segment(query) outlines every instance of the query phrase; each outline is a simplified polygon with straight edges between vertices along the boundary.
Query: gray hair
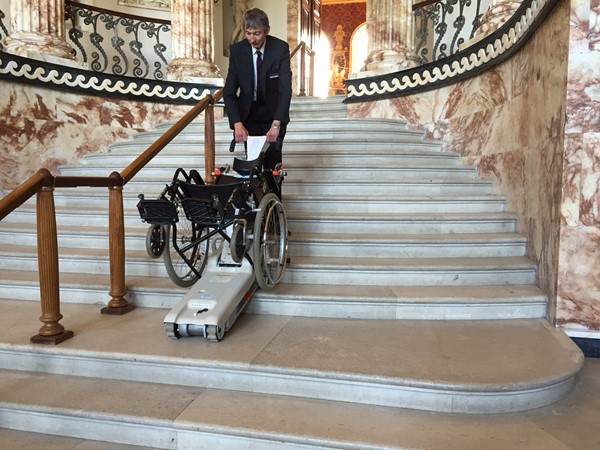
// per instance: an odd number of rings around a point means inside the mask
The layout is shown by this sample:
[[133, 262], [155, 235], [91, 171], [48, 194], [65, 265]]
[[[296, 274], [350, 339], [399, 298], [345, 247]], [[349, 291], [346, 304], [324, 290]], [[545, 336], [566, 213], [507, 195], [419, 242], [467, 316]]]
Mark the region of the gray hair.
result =
[[263, 11], [257, 8], [253, 8], [245, 12], [243, 24], [244, 24], [244, 29], [265, 29], [269, 28], [269, 20], [267, 14]]

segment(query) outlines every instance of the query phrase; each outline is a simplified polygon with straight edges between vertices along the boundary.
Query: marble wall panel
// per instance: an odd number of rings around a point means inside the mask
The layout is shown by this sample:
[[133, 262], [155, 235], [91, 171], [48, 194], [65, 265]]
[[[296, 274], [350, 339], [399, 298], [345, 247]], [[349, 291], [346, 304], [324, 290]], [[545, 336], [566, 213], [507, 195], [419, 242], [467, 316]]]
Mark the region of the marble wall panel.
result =
[[570, 8], [566, 1], [560, 4], [516, 57], [477, 77], [433, 91], [400, 98], [350, 106], [349, 115], [357, 117], [405, 117], [412, 126], [424, 129], [428, 137], [445, 140], [445, 149], [460, 152], [466, 163], [477, 166], [480, 176], [494, 181], [497, 191], [507, 197], [509, 210], [516, 212], [519, 219], [519, 231], [528, 238], [528, 256], [538, 264], [539, 285], [550, 297], [549, 316], [554, 318], [556, 311], [558, 259], [559, 253], [560, 203], [564, 140]]
[[595, 336], [600, 337], [600, 267], [598, 263], [600, 252], [600, 86], [600, 27], [598, 21], [600, 9], [600, 2], [596, 0], [572, 0], [571, 5], [571, 34], [570, 39], [568, 81], [566, 136], [563, 176], [563, 198], [561, 207], [560, 260], [558, 279], [558, 289], [557, 322], [566, 329], [595, 331]]
[[[156, 124], [175, 121], [184, 115], [192, 106], [173, 105], [81, 95], [0, 80], [0, 163], [3, 169], [0, 173], [0, 187], [11, 190], [42, 167], [48, 168], [56, 176], [58, 166], [66, 164], [79, 164], [85, 155], [107, 151], [110, 143], [129, 139], [135, 133], [153, 128]], [[218, 117], [222, 117], [222, 110], [217, 108], [215, 112]]]

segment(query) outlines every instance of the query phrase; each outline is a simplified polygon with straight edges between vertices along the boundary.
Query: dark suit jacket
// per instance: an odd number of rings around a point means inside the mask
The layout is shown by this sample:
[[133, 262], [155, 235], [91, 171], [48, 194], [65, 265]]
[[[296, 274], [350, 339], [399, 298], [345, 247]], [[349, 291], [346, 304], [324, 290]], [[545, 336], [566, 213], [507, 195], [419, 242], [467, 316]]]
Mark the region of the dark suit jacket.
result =
[[[289, 122], [289, 109], [292, 95], [290, 57], [289, 46], [286, 42], [272, 36], [268, 35], [265, 44], [262, 68], [260, 75], [265, 97], [265, 104], [273, 119], [279, 120], [284, 125]], [[248, 117], [253, 99], [254, 89], [253, 48], [246, 39], [230, 46], [229, 68], [224, 88], [223, 98], [231, 129], [236, 122], [245, 122]]]

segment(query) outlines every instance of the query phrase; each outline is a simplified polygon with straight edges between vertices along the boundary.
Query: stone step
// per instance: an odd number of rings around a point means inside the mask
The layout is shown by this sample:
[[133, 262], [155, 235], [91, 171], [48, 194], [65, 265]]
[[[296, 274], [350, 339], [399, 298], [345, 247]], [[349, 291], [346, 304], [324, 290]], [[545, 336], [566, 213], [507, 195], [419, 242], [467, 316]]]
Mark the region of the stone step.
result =
[[[363, 133], [363, 139], [366, 133], [375, 136], [379, 134], [394, 133], [400, 136], [402, 135], [425, 136], [423, 130], [409, 128], [406, 121], [391, 119], [364, 119], [347, 117], [343, 118], [333, 118], [325, 120], [317, 119], [314, 116], [290, 121], [287, 131], [286, 136], [310, 133], [315, 136], [325, 136], [335, 133], [352, 133], [358, 131]], [[135, 139], [146, 139], [146, 136], [152, 136], [156, 141], [156, 137], [166, 133], [176, 122], [165, 122], [158, 125], [152, 130], [139, 133]], [[190, 123], [180, 135], [189, 136], [204, 137], [204, 123], [199, 121]], [[230, 128], [227, 119], [215, 120], [215, 135], [219, 136], [224, 135], [231, 136], [233, 132]]]
[[282, 281], [288, 283], [346, 285], [373, 285], [432, 286], [536, 284], [536, 266], [529, 259], [522, 257], [490, 258], [348, 258], [322, 257], [295, 257], [292, 263], [287, 268]]
[[[301, 233], [295, 232], [289, 241], [289, 252], [291, 256], [326, 256], [427, 258], [442, 255], [446, 257], [492, 257], [525, 256], [526, 239], [517, 233], [453, 234], [416, 234], [412, 235], [382, 234], [373, 235], [357, 233], [349, 234]], [[100, 249], [108, 249], [108, 228], [64, 226], [57, 230], [59, 248]], [[37, 230], [35, 224], [0, 224], [0, 242], [8, 242], [17, 246], [37, 246]], [[129, 250], [145, 250], [147, 229], [140, 221], [140, 227], [126, 229], [125, 247]]]
[[[166, 310], [138, 309], [124, 316], [100, 316], [95, 306], [64, 304], [62, 322], [75, 336], [59, 346], [41, 348], [28, 342], [32, 332], [38, 328], [38, 307], [35, 303], [5, 300], [3, 304], [13, 314], [0, 316], [0, 368], [14, 371], [44, 371], [41, 375], [67, 375], [63, 387], [39, 380], [50, 397], [35, 395], [39, 389], [3, 389], [2, 409], [26, 410], [50, 400], [81, 403], [86, 398], [89, 405], [102, 400], [118, 386], [133, 382], [167, 386], [149, 386], [155, 395], [142, 394], [134, 387], [122, 390], [166, 407], [182, 397], [169, 392], [169, 384], [176, 389], [191, 388], [239, 391], [232, 395], [262, 394], [454, 413], [487, 413], [516, 411], [544, 406], [561, 398], [573, 388], [575, 375], [583, 366], [583, 355], [571, 340], [544, 320], [468, 321], [410, 321], [323, 319], [244, 314], [219, 344], [210, 343], [201, 338], [185, 338], [178, 341], [167, 339], [162, 323]], [[94, 396], [75, 394], [77, 380], [69, 376], [86, 378], [95, 383]], [[119, 393], [120, 400], [109, 403], [135, 409], [141, 404], [133, 398]], [[123, 411], [110, 411], [110, 416], [121, 422]], [[15, 386], [14, 379], [5, 380], [6, 371], [1, 378], [6, 386]], [[208, 416], [202, 402], [198, 402], [200, 416]], [[17, 372], [17, 376], [38, 376]], [[150, 408], [156, 414], [165, 409]], [[107, 389], [101, 388], [105, 378]]]
[[[363, 214], [366, 218], [370, 214], [404, 214], [489, 213], [505, 212], [506, 198], [495, 194], [447, 195], [373, 195], [357, 190], [350, 195], [332, 195], [300, 194], [288, 193], [283, 189], [283, 203], [288, 214], [303, 213], [317, 217], [323, 214]], [[94, 188], [95, 195], [89, 195], [90, 190], [59, 190], [55, 198], [57, 216], [70, 208], [78, 208], [82, 223], [86, 223], [86, 215], [106, 211], [108, 207], [108, 189]], [[149, 199], [157, 198], [162, 189], [160, 185], [142, 187], [129, 182], [123, 202], [127, 214], [135, 214], [139, 194], [143, 193]], [[35, 207], [35, 198], [33, 198], [11, 215], [10, 221], [15, 221], [23, 213]]]
[[[403, 166], [368, 169], [360, 166], [308, 167], [293, 167], [285, 166], [286, 173], [285, 186], [292, 189], [297, 186], [318, 191], [330, 187], [355, 185], [363, 191], [372, 191], [376, 192], [380, 185], [384, 184], [400, 193], [404, 193], [404, 184], [395, 183], [406, 181], [413, 185], [438, 185], [442, 183], [454, 183], [467, 182], [475, 186], [481, 186], [483, 190], [493, 185], [490, 181], [475, 180], [475, 168], [468, 166], [408, 166]], [[126, 189], [138, 185], [163, 185], [171, 181], [178, 166], [168, 165], [148, 167], [144, 169], [131, 181], [126, 185]], [[102, 177], [111, 172], [110, 167], [86, 166], [61, 170], [61, 175], [70, 176], [98, 176]], [[192, 166], [187, 167], [195, 168], [204, 179], [205, 173], [204, 166]], [[224, 164], [216, 166], [228, 167]]]
[[505, 212], [489, 213], [456, 213], [384, 214], [371, 213], [367, 214], [321, 213], [310, 213], [288, 212], [288, 225], [292, 231], [302, 233], [368, 233], [372, 234], [385, 233], [409, 234], [428, 233], [491, 233], [512, 232], [516, 231], [516, 215]]
[[[423, 320], [491, 320], [541, 318], [546, 316], [547, 296], [533, 285], [437, 286], [375, 286], [361, 285], [345, 286], [306, 284], [307, 285], [281, 283], [272, 291], [258, 291], [247, 309], [251, 313], [289, 316], [395, 320], [400, 319]], [[185, 294], [187, 290], [176, 286], [166, 277], [127, 276], [127, 300], [140, 307], [155, 308], [173, 308]], [[106, 306], [109, 299], [110, 281], [108, 274], [84, 274], [60, 273], [60, 303], [73, 303]], [[40, 297], [38, 273], [34, 271], [1, 270], [0, 292], [10, 292], [13, 299], [39, 302]]]
[[342, 233], [329, 234], [319, 233], [301, 233], [295, 232], [289, 241], [289, 252], [291, 256], [314, 257], [382, 258], [433, 258], [442, 256], [446, 258], [471, 257], [496, 257], [525, 256], [527, 239], [517, 233], [477, 234], [416, 234], [412, 235], [380, 234], [375, 235]]
[[[300, 212], [287, 210], [289, 224], [291, 231], [322, 233], [351, 233], [355, 232], [376, 234], [381, 233], [415, 234], [422, 233], [476, 233], [513, 232], [516, 228], [516, 218], [514, 214], [505, 212], [470, 212], [466, 213], [456, 212], [394, 213], [376, 211], [359, 213], [322, 211]], [[90, 205], [88, 197], [62, 197], [56, 196], [56, 217], [58, 226], [75, 226], [108, 227], [108, 202], [101, 203], [96, 200]], [[32, 201], [13, 212], [3, 220], [1, 224], [36, 224], [35, 206]], [[124, 216], [126, 230], [145, 227], [134, 205], [138, 202], [137, 196], [124, 198], [125, 207]], [[73, 208], [66, 208], [62, 203], [68, 203]]]
[[[354, 153], [308, 151], [303, 153], [286, 153], [284, 160], [284, 165], [291, 175], [299, 171], [323, 171], [339, 173], [355, 171], [346, 178], [351, 179], [355, 178], [356, 173], [368, 173], [375, 172], [379, 175], [392, 172], [396, 170], [414, 170], [439, 168], [443, 170], [449, 168], [461, 168], [459, 157], [455, 153], [431, 151], [410, 151], [398, 152], [391, 156], [383, 152], [366, 154]], [[205, 159], [202, 153], [166, 151], [159, 154], [140, 171], [139, 176], [147, 176], [148, 171], [159, 172], [161, 176], [170, 178], [176, 168], [181, 167], [187, 170], [194, 168], [204, 174]], [[128, 164], [134, 156], [108, 152], [87, 157], [82, 165], [64, 166], [59, 167], [60, 175], [71, 175], [86, 176], [88, 170], [93, 170], [95, 175], [102, 176], [112, 171], [117, 164]], [[217, 153], [215, 165], [219, 167], [232, 166], [234, 156], [242, 159], [246, 157], [241, 153]]]
[[[284, 282], [316, 284], [419, 285], [528, 284], [535, 283], [535, 264], [523, 257], [443, 257], [426, 258], [378, 257], [294, 257], [292, 264], [288, 265], [284, 278]], [[61, 273], [72, 273], [109, 274], [109, 253], [107, 248], [59, 248]], [[36, 247], [2, 244], [0, 248], [0, 269], [38, 271], [38, 256]], [[145, 250], [126, 249], [126, 276], [166, 276], [166, 271], [160, 259], [151, 259]]]
[[[312, 140], [304, 139], [295, 140], [286, 138], [284, 145], [284, 159], [296, 156], [295, 153], [304, 151], [313, 153], [318, 152], [328, 155], [330, 151], [337, 152], [347, 151], [351, 153], [375, 154], [382, 153], [387, 157], [389, 153], [394, 153], [402, 151], [409, 152], [423, 152], [441, 151], [439, 144], [426, 141], [402, 142], [392, 139], [386, 139], [379, 142], [366, 142], [356, 139], [341, 140], [336, 139], [329, 142], [316, 139]], [[103, 159], [108, 155], [121, 157], [121, 161], [132, 161], [146, 150], [150, 145], [146, 143], [127, 141], [111, 144], [109, 153], [85, 156], [85, 162], [98, 158]], [[191, 155], [197, 154], [204, 155], [204, 142], [171, 142], [160, 153], [166, 155], [187, 153]], [[226, 157], [229, 152], [231, 140], [216, 141], [216, 158], [220, 162], [222, 157]], [[243, 150], [235, 148], [238, 154], [243, 155]], [[376, 163], [385, 163], [385, 159]], [[231, 156], [224, 161], [229, 162]]]
[[[548, 450], [589, 449], [597, 447], [598, 437], [592, 424], [599, 422], [598, 405], [600, 359], [588, 358], [576, 380], [574, 391], [566, 398], [551, 405], [523, 413], [472, 415], [421, 411], [260, 394], [245, 394], [233, 391], [203, 390], [193, 403], [185, 403], [187, 390], [171, 391], [176, 404], [181, 406], [182, 416], [171, 406], [166, 413], [169, 424], [176, 437], [167, 448], [185, 450], [244, 449], [285, 450], [327, 448], [364, 450], [397, 449], [478, 449], [493, 441], [493, 448], [511, 450], [540, 449]], [[0, 448], [15, 450], [45, 449], [110, 450], [149, 450], [150, 446], [134, 446], [110, 442], [0, 428]], [[12, 425], [16, 428], [44, 428], [49, 433], [59, 433], [66, 428], [73, 435], [81, 428], [81, 423], [50, 427], [37, 420], [16, 420], [28, 403], [13, 387], [24, 390], [24, 380], [11, 371], [16, 383], [10, 388], [15, 399], [18, 395], [20, 411], [13, 409], [5, 426]], [[127, 391], [131, 384], [123, 382], [123, 390], [111, 386], [104, 410], [115, 411], [115, 406], [133, 395], [140, 401], [134, 406], [146, 417], [142, 404], [156, 415], [156, 405], [136, 390]], [[120, 430], [109, 435], [96, 425], [106, 422], [103, 415], [94, 427], [84, 427], [84, 434], [118, 440], [122, 434]], [[85, 398], [88, 392], [81, 380], [75, 376], [74, 392]], [[95, 397], [95, 409], [84, 404], [76, 414], [92, 413], [103, 406]], [[52, 384], [54, 376], [36, 374], [33, 386], [41, 388], [40, 377]], [[195, 414], [199, 404], [210, 410], [210, 414]], [[64, 411], [55, 411], [49, 421], [62, 416]], [[96, 397], [96, 389], [90, 388], [89, 394]], [[127, 413], [131, 416], [136, 412], [129, 409]], [[38, 418], [49, 415], [46, 410]]]
[[313, 213], [382, 214], [457, 213], [479, 213], [486, 212], [495, 213], [505, 211], [506, 201], [504, 197], [495, 195], [447, 196], [403, 196], [399, 195], [383, 197], [377, 196], [363, 195], [359, 192], [353, 193], [352, 197], [346, 196], [307, 196], [287, 195], [284, 190], [283, 196], [286, 212], [293, 213]]

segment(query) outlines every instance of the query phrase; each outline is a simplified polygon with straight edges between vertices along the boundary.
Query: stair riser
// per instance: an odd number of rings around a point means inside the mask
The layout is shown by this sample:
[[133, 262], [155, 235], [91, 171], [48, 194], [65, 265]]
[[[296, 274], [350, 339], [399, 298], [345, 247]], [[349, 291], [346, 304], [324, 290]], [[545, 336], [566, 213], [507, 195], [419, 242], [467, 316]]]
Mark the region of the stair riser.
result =
[[396, 320], [501, 320], [540, 318], [546, 317], [546, 303], [533, 301], [528, 303], [508, 304], [497, 303], [475, 304], [444, 304], [436, 303], [434, 299], [420, 299], [422, 303], [413, 304], [407, 303], [341, 302], [321, 300], [274, 298], [267, 299], [254, 297], [245, 312], [256, 314], [347, 319]]
[[[257, 292], [245, 311], [254, 314], [312, 317], [366, 319], [400, 320], [499, 320], [542, 318], [546, 316], [546, 302], [537, 299], [523, 300], [517, 303], [498, 302], [474, 303], [441, 303], [437, 298], [421, 298], [412, 302], [366, 302], [334, 300], [328, 299], [275, 297], [261, 298], [261, 293]], [[139, 307], [169, 309], [174, 307], [185, 294], [186, 290], [174, 286], [168, 293], [148, 290], [143, 291], [129, 288], [126, 295], [127, 300]], [[60, 286], [60, 303], [95, 304], [104, 307], [110, 298], [109, 276], [104, 287], [74, 286]], [[39, 285], [15, 285], [1, 284], [0, 291], [10, 289], [12, 300], [40, 301]]]
[[[445, 171], [452, 167], [456, 171], [475, 172], [475, 168], [459, 165], [460, 160], [453, 155], [408, 153], [392, 155], [382, 153], [367, 155], [353, 155], [349, 154], [331, 155], [314, 154], [309, 156], [290, 153], [285, 153], [284, 158], [284, 165], [291, 176], [297, 175], [303, 179], [322, 178], [331, 179], [330, 173], [343, 172], [352, 172], [340, 179], [350, 179], [361, 174], [370, 174], [394, 179], [397, 172], [415, 169], [418, 173], [424, 167], [429, 171], [439, 168]], [[146, 165], [134, 180], [139, 177], [155, 177], [157, 173], [163, 178], [171, 178], [176, 168], [195, 169], [204, 176], [204, 157], [200, 155], [161, 153]], [[77, 166], [64, 166], [60, 168], [61, 175], [80, 176], [105, 176], [113, 171], [117, 167], [125, 167], [133, 161], [133, 157], [115, 154], [109, 154], [113, 157], [91, 158], [86, 158], [83, 165]], [[233, 156], [229, 155], [216, 155], [215, 162], [217, 166], [224, 166], [233, 162]], [[310, 163], [307, 168], [306, 162]]]
[[[327, 141], [339, 140], [343, 141], [360, 140], [367, 142], [377, 142], [387, 140], [397, 142], [421, 142], [425, 140], [422, 132], [407, 130], [406, 128], [389, 126], [373, 131], [372, 126], [359, 125], [351, 126], [347, 124], [333, 131], [329, 129], [311, 129], [306, 125], [298, 123], [288, 127], [284, 141], [314, 141], [315, 139]], [[204, 141], [204, 129], [193, 128], [187, 129], [170, 142], [194, 142], [202, 145]], [[147, 132], [134, 135], [133, 142], [151, 144], [160, 138], [165, 132]], [[220, 127], [215, 127], [215, 140], [218, 142], [231, 141], [233, 137], [233, 131]]]
[[[409, 270], [401, 268], [385, 267], [376, 270], [370, 269], [361, 270], [352, 267], [340, 269], [317, 266], [307, 268], [297, 267], [292, 264], [287, 268], [283, 281], [287, 283], [303, 283], [345, 285], [400, 285], [404, 286], [475, 285], [532, 284], [536, 281], [534, 269], [521, 269], [475, 270], [458, 268], [446, 271], [432, 270], [425, 266]], [[108, 258], [101, 259], [73, 258], [62, 256], [59, 263], [61, 272], [70, 273], [109, 274], [110, 267]], [[167, 277], [162, 259], [154, 260], [149, 258], [142, 260], [127, 258], [126, 276], [150, 276]], [[6, 257], [1, 254], [0, 269], [31, 271], [38, 270], [37, 257], [12, 255]]]
[[436, 221], [426, 222], [383, 221], [337, 220], [328, 221], [316, 219], [310, 222], [303, 220], [296, 220], [288, 216], [288, 225], [291, 230], [301, 233], [369, 233], [373, 234], [384, 233], [410, 234], [453, 233], [481, 233], [516, 232], [516, 221], [503, 221], [491, 222], [487, 221], [449, 222]]
[[487, 271], [463, 270], [459, 268], [449, 271], [439, 271], [433, 272], [424, 268], [412, 270], [357, 270], [353, 269], [343, 270], [320, 267], [302, 269], [292, 265], [287, 268], [282, 281], [286, 283], [342, 285], [367, 285], [376, 286], [387, 285], [410, 286], [443, 286], [478, 285], [532, 284], [536, 282], [535, 270], [509, 270]]
[[[110, 267], [108, 258], [94, 260], [86, 258], [73, 258], [61, 257], [59, 249], [59, 264], [61, 273], [94, 274], [104, 274], [108, 275], [110, 272]], [[161, 259], [154, 260], [149, 257], [145, 260], [135, 260], [127, 257], [125, 276], [133, 276], [168, 277], [163, 263]], [[34, 271], [38, 271], [38, 264], [37, 257], [10, 255], [8, 258], [1, 254], [2, 260], [0, 263], [0, 269], [11, 270]]]
[[[128, 288], [126, 298], [129, 302], [134, 304], [138, 307], [159, 308], [169, 309], [174, 307], [181, 299], [185, 294], [186, 290], [178, 287], [174, 283], [172, 288], [169, 292], [153, 291], [148, 290], [142, 291], [135, 289]], [[102, 287], [91, 287], [83, 285], [79, 286], [60, 287], [60, 299], [61, 303], [85, 304], [96, 304], [104, 308], [110, 299], [110, 278], [108, 274], [106, 277], [106, 285]], [[10, 289], [14, 295], [10, 294], [13, 300], [35, 301], [40, 301], [40, 294], [39, 285], [16, 285], [0, 284], [0, 289]]]
[[[396, 182], [402, 178], [401, 176], [396, 179], [394, 184], [385, 184], [354, 185], [351, 189], [359, 190], [361, 194], [375, 195], [386, 197], [397, 195], [410, 196], [426, 196], [481, 195], [492, 194], [492, 186], [483, 184], [466, 184], [458, 183], [459, 179], [459, 174], [451, 174], [445, 180], [454, 179], [458, 182], [453, 184], [448, 182], [443, 183], [421, 184], [411, 183], [401, 184]], [[349, 184], [337, 183], [333, 181], [329, 183], [301, 183], [289, 182], [288, 184], [286, 179], [282, 189], [284, 197], [286, 194], [297, 195], [319, 195], [326, 196], [331, 195], [340, 196], [349, 194]]]
[[[379, 189], [375, 183], [385, 181], [392, 183], [404, 180], [409, 180], [435, 186], [439, 184], [438, 180], [471, 182], [476, 188], [481, 187], [487, 192], [491, 192], [491, 183], [475, 182], [475, 171], [467, 167], [450, 167], [446, 168], [438, 166], [434, 168], [418, 167], [399, 168], [393, 171], [370, 170], [360, 167], [344, 168], [333, 166], [329, 168], [307, 168], [295, 169], [286, 165], [285, 169], [288, 174], [286, 178], [286, 187], [300, 184], [319, 192], [335, 183], [342, 186], [347, 193], [349, 182], [373, 182], [373, 185], [361, 185], [361, 190]], [[138, 184], [146, 186], [158, 184], [162, 186], [171, 180], [177, 167], [195, 168], [204, 179], [205, 171], [203, 166], [189, 165], [189, 161], [179, 166], [175, 165], [169, 168], [161, 167], [145, 167], [133, 180], [128, 183], [127, 187]], [[71, 176], [105, 176], [111, 170], [107, 167], [93, 167], [88, 165], [61, 171], [61, 174]], [[389, 184], [390, 188], [394, 189], [395, 184]], [[399, 188], [395, 188], [401, 192]]]
[[[546, 314], [546, 302], [533, 299], [516, 303], [487, 303], [477, 304], [473, 303], [463, 304], [452, 303], [444, 304], [435, 299], [419, 298], [419, 302], [412, 303], [392, 302], [374, 302], [338, 301], [326, 299], [300, 298], [263, 298], [257, 293], [245, 311], [252, 314], [334, 318], [372, 319], [393, 320], [501, 320], [539, 318], [544, 318]], [[186, 292], [174, 285], [170, 293], [141, 291], [129, 288], [126, 297], [128, 301], [139, 307], [172, 309]], [[107, 276], [107, 285], [99, 288], [82, 287], [60, 287], [60, 303], [96, 304], [103, 308], [109, 299], [110, 288]], [[13, 300], [39, 301], [40, 295], [38, 285], [0, 285], [0, 289], [11, 289]]]
[[[372, 198], [358, 199], [328, 199], [317, 194], [311, 198], [310, 194], [299, 194], [298, 198], [292, 191], [286, 191], [284, 186], [283, 200], [287, 214], [300, 213], [337, 213], [360, 214], [393, 214], [426, 213], [438, 214], [443, 213], [466, 213], [505, 212], [505, 201], [491, 196], [489, 200], [478, 199], [461, 201], [455, 200], [449, 196], [448, 201], [440, 200], [428, 200], [428, 194], [414, 195], [415, 199], [400, 201], [386, 201], [387, 194], [373, 194]], [[106, 211], [105, 221], [108, 221], [108, 196], [99, 196], [91, 198], [87, 196], [63, 196], [57, 195], [55, 199], [55, 207], [60, 208], [81, 208], [86, 209], [97, 208], [101, 211]], [[141, 192], [149, 199], [157, 198], [163, 188], [157, 185], [153, 187], [148, 185], [142, 186], [131, 184], [126, 189], [123, 204], [127, 214], [135, 216], [137, 212], [136, 206], [139, 201], [137, 197]], [[17, 211], [6, 217], [14, 223], [21, 212]], [[81, 215], [79, 223], [87, 223], [87, 216]], [[35, 198], [25, 204], [31, 206], [35, 205]]]
[[[406, 152], [431, 151], [440, 150], [440, 144], [424, 142], [410, 142], [406, 143], [394, 141], [375, 142], [353, 141], [341, 142], [337, 140], [331, 142], [301, 141], [285, 140], [283, 150], [285, 159], [287, 149], [294, 151], [320, 152], [335, 151], [363, 152], [368, 155], [371, 151], [375, 154], [379, 152], [390, 152], [397, 151]], [[145, 151], [150, 145], [127, 142], [123, 143], [113, 144], [110, 148], [111, 153], [125, 155], [136, 157]], [[203, 154], [203, 144], [177, 143], [171, 143], [162, 151], [167, 153], [171, 152], [178, 153], [188, 152], [192, 154], [196, 153]], [[229, 151], [230, 141], [226, 142], [216, 143], [216, 149], [217, 157], [221, 154], [225, 155]], [[239, 155], [244, 155], [240, 147]], [[89, 158], [95, 158], [99, 156], [89, 156]]]
[[49, 373], [88, 377], [92, 375], [97, 378], [183, 385], [269, 394], [305, 397], [347, 402], [444, 412], [462, 413], [467, 412], [472, 414], [498, 412], [519, 411], [553, 403], [571, 391], [574, 386], [574, 377], [548, 385], [543, 388], [525, 388], [518, 391], [467, 391], [458, 389], [408, 385], [390, 385], [376, 379], [366, 382], [362, 379], [338, 379], [333, 373], [331, 377], [314, 377], [309, 374], [277, 373], [239, 368], [195, 366], [180, 363], [166, 364], [144, 361], [136, 356], [129, 360], [116, 361], [110, 359], [78, 357], [20, 351], [3, 350], [0, 360], [0, 368], [35, 371], [42, 367]]
[[495, 244], [494, 242], [465, 244], [426, 244], [417, 242], [410, 244], [397, 244], [393, 243], [377, 244], [366, 242], [341, 243], [331, 242], [318, 242], [312, 243], [296, 242], [292, 239], [289, 244], [290, 256], [322, 257], [347, 257], [358, 258], [362, 257], [375, 258], [436, 258], [443, 257], [447, 258], [462, 257], [502, 257], [525, 256], [525, 243]]
[[[509, 243], [494, 243], [491, 236], [490, 241], [483, 243], [457, 244], [446, 244], [442, 243], [430, 244], [416, 241], [410, 244], [392, 243], [375, 243], [363, 241], [351, 242], [322, 241], [306, 242], [297, 242], [291, 239], [289, 243], [290, 255], [295, 256], [366, 257], [382, 258], [393, 257], [411, 258], [458, 257], [498, 257], [525, 256], [525, 243], [521, 242]], [[77, 235], [63, 235], [59, 233], [58, 240], [59, 248], [75, 248], [108, 249], [108, 230], [102, 234], [85, 236]], [[14, 245], [31, 246], [37, 246], [37, 237], [35, 233], [2, 233], [0, 237], [3, 241], [10, 242]], [[125, 235], [126, 250], [146, 250], [145, 236], [137, 236]]]
[[[64, 235], [59, 232], [58, 239], [59, 253], [61, 248], [69, 248], [108, 249], [108, 228], [104, 233], [84, 236], [80, 235]], [[10, 242], [14, 245], [27, 246], [37, 246], [37, 237], [35, 233], [0, 233], [0, 240], [4, 242]], [[125, 244], [126, 250], [146, 250], [145, 236], [135, 235], [137, 236], [126, 235]]]
[[[105, 214], [92, 214], [80, 215], [57, 212], [56, 217], [57, 226], [60, 230], [60, 226], [104, 227], [108, 227], [108, 212]], [[9, 223], [13, 223], [36, 224], [36, 216], [35, 212], [27, 211], [29, 212], [14, 212], [2, 221]], [[126, 229], [130, 227], [137, 228], [149, 226], [140, 219], [139, 215], [134, 215], [134, 211], [131, 211], [131, 214], [126, 215], [124, 219]], [[75, 203], [73, 206], [76, 207]]]
[[438, 213], [468, 213], [501, 212], [505, 211], [505, 201], [480, 201], [454, 202], [450, 201], [446, 202], [441, 201], [435, 202], [424, 199], [420, 201], [406, 202], [386, 202], [376, 198], [360, 201], [341, 201], [322, 199], [297, 199], [286, 197], [285, 190], [283, 196], [286, 212], [291, 213], [297, 212], [308, 213], [322, 213], [379, 214]]
[[[288, 217], [289, 228], [298, 233], [352, 233], [371, 234], [375, 235], [379, 233], [392, 234], [421, 234], [444, 233], [493, 233], [516, 232], [516, 221], [498, 221], [494, 222], [486, 221], [451, 222], [435, 221], [421, 222], [387, 221], [333, 220], [329, 221], [316, 219], [309, 223], [303, 220], [298, 220]], [[83, 219], [77, 217], [59, 216], [58, 222], [59, 227], [71, 223], [81, 223], [84, 219], [88, 224], [100, 227], [107, 226], [106, 216], [87, 216]], [[143, 241], [142, 237], [132, 238], [128, 231], [135, 228], [146, 230], [148, 225], [136, 216], [126, 216], [126, 231], [128, 248], [132, 239]], [[27, 237], [32, 246], [37, 244], [36, 238]], [[36, 223], [30, 221], [36, 219], [29, 214], [25, 219], [30, 220], [26, 223]], [[108, 230], [105, 231], [102, 236], [108, 235]], [[130, 248], [141, 248], [136, 245]]]

